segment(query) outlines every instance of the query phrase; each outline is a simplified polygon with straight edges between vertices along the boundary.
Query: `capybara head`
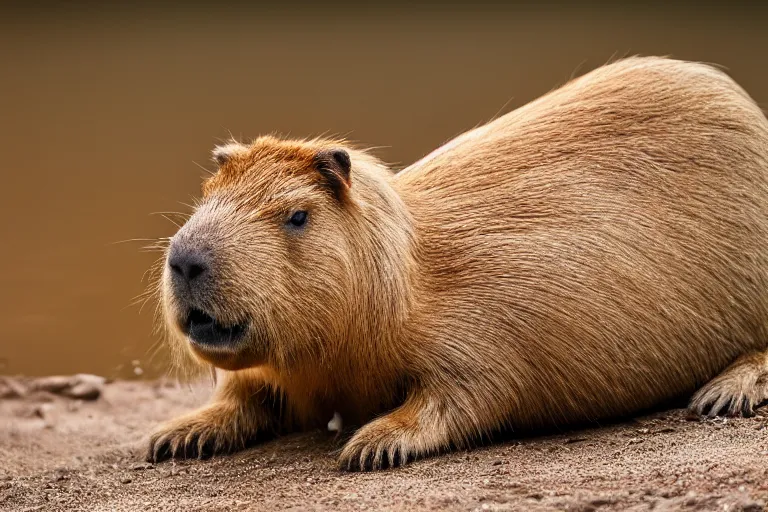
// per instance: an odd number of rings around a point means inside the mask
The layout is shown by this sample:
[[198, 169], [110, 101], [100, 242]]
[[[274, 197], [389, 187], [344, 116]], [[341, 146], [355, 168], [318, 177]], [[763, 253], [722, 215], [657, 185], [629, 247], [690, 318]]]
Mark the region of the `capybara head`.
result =
[[330, 332], [346, 330], [345, 320], [354, 306], [350, 282], [365, 271], [356, 264], [354, 219], [358, 205], [351, 193], [353, 179], [350, 153], [339, 144], [328, 141], [295, 142], [263, 137], [249, 144], [233, 143], [215, 148], [212, 156], [220, 169], [203, 183], [202, 200], [193, 215], [171, 239], [162, 278], [162, 302], [167, 323], [174, 338], [190, 346], [195, 355], [221, 368], [236, 369], [267, 363], [283, 366], [319, 351], [317, 344], [328, 338]]

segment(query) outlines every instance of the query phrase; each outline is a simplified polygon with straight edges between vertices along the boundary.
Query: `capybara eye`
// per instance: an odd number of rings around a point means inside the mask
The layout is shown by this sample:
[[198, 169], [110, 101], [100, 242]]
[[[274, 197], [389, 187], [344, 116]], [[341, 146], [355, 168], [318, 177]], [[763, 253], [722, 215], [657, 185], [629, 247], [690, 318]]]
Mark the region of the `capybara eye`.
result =
[[289, 220], [289, 224], [294, 227], [303, 227], [306, 223], [307, 218], [308, 214], [306, 211], [296, 211]]

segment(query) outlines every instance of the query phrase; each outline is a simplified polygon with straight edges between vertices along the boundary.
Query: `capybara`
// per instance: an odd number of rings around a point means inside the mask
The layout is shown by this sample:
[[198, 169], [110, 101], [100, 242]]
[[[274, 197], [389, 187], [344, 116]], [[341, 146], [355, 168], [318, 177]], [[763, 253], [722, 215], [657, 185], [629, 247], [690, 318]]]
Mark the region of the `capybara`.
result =
[[174, 348], [220, 370], [215, 395], [206, 407], [161, 426], [150, 439], [149, 459], [224, 453], [276, 434], [322, 426], [338, 411], [345, 424], [361, 426], [344, 445], [338, 462], [345, 469], [376, 469], [485, 440], [500, 432], [530, 432], [626, 416], [694, 393], [690, 407], [697, 414], [750, 414], [768, 395], [768, 120], [752, 99], [726, 74], [708, 65], [661, 58], [634, 57], [603, 66], [494, 121], [464, 134], [396, 174], [370, 154], [337, 140], [281, 140], [267, 135], [248, 143], [234, 141], [213, 150], [219, 170], [204, 182], [200, 206], [170, 241], [160, 284], [162, 307]]

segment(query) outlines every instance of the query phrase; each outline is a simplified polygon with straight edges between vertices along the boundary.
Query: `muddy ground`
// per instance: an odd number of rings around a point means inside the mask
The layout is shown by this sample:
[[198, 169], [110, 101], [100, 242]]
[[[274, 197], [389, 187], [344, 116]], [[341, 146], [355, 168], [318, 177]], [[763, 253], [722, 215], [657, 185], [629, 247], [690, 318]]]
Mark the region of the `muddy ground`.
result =
[[226, 457], [150, 465], [142, 462], [143, 439], [155, 423], [202, 404], [208, 392], [206, 386], [184, 387], [168, 382], [120, 381], [104, 385], [99, 399], [90, 394], [81, 399], [45, 391], [31, 391], [0, 400], [0, 510], [164, 510], [560, 510], [764, 510], [768, 499], [768, 409], [763, 408], [755, 418], [691, 421], [681, 409], [659, 412], [625, 423], [534, 438], [512, 439], [496, 445], [422, 460], [403, 468], [376, 473], [353, 474], [337, 471], [334, 454], [340, 446], [332, 434], [321, 431], [287, 437]]

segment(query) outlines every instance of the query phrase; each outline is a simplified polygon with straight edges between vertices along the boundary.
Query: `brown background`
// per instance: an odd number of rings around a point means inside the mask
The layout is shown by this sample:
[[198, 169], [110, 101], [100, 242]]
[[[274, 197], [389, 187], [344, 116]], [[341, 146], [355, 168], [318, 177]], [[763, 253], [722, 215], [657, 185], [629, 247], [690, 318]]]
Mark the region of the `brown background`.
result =
[[316, 11], [297, 7], [264, 11], [233, 6], [106, 10], [95, 6], [72, 9], [44, 7], [0, 11], [0, 158], [3, 184], [0, 219], [0, 373], [43, 374], [83, 371], [129, 376], [134, 358], [152, 375], [164, 369], [162, 352], [150, 362], [152, 308], [129, 307], [133, 297], [143, 291], [142, 274], [157, 256], [140, 252], [140, 243], [115, 244], [121, 240], [171, 235], [175, 226], [152, 212], [181, 211], [198, 190], [201, 171], [194, 162], [208, 166], [208, 150], [229, 134], [253, 136], [270, 131], [304, 137], [325, 133], [344, 135], [364, 145], [381, 147], [377, 153], [390, 162], [409, 163], [466, 129], [523, 104], [569, 79], [615, 57], [630, 54], [660, 54], [721, 64], [761, 105], [768, 101], [768, 15], [742, 6], [670, 8], [661, 4], [642, 7], [559, 6], [497, 8], [476, 4], [473, 11], [455, 7], [409, 9], [395, 5], [366, 11], [341, 4]]

